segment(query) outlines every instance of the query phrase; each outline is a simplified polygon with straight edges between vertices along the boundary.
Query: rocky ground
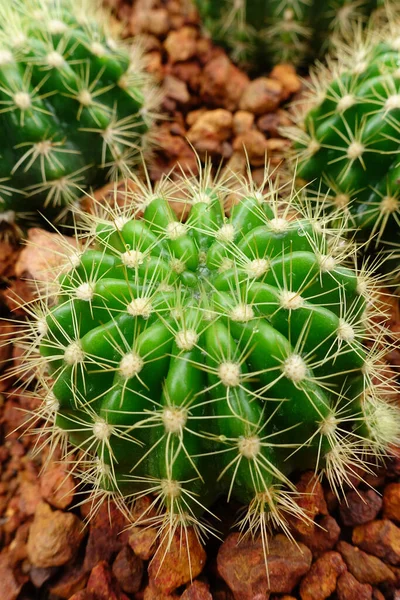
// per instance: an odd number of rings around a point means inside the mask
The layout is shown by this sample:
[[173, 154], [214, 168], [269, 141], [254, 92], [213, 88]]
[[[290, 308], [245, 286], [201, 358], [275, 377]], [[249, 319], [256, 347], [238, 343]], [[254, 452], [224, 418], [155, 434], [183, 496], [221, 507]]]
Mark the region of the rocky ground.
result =
[[[247, 539], [237, 544], [238, 533], [228, 531], [234, 518], [235, 506], [228, 515], [221, 513], [225, 542], [210, 541], [204, 549], [192, 534], [181, 540], [177, 534], [163, 562], [163, 548], [157, 548], [154, 529], [126, 528], [128, 524], [115, 505], [103, 505], [95, 517], [88, 523], [89, 504], [56, 452], [49, 463], [46, 450], [37, 456], [33, 451], [38, 442], [38, 431], [27, 432], [30, 411], [36, 408], [37, 401], [17, 388], [14, 378], [0, 380], [0, 600], [213, 600], [325, 600], [400, 600], [400, 454], [374, 476], [366, 475], [356, 489], [347, 489], [341, 502], [309, 472], [300, 476], [298, 483], [301, 499], [313, 522], [290, 522], [296, 546], [279, 533], [269, 539], [268, 580], [261, 544]], [[210, 155], [215, 163], [245, 173], [248, 159], [255, 180], [262, 183], [265, 155], [273, 166], [279, 166], [288, 144], [278, 133], [279, 126], [291, 123], [284, 103], [302, 90], [302, 83], [290, 65], [279, 65], [267, 76], [252, 80], [234, 65], [222, 50], [216, 47], [201, 33], [196, 13], [177, 0], [138, 0], [134, 7], [119, 0], [107, 0], [117, 18], [123, 21], [126, 35], [141, 35], [148, 67], [165, 92], [161, 110], [168, 117], [159, 122], [156, 133], [157, 145], [149, 172], [154, 181], [178, 163], [188, 172], [197, 172], [196, 152], [202, 159]], [[15, 298], [31, 299], [34, 291], [26, 279], [41, 279], [49, 258], [49, 248], [55, 261], [57, 244], [52, 235], [35, 228], [28, 233], [33, 246], [25, 248], [5, 242], [0, 243], [0, 316], [24, 318]], [[11, 342], [18, 327], [3, 319], [0, 324], [11, 344], [0, 346], [0, 360], [18, 366], [20, 350]], [[400, 318], [397, 300], [392, 296], [390, 329], [400, 333]], [[392, 364], [400, 365], [400, 353], [394, 350], [388, 358]], [[136, 507], [138, 517], [150, 501], [144, 498], [142, 505]], [[191, 564], [187, 560], [186, 546], [190, 546]]]

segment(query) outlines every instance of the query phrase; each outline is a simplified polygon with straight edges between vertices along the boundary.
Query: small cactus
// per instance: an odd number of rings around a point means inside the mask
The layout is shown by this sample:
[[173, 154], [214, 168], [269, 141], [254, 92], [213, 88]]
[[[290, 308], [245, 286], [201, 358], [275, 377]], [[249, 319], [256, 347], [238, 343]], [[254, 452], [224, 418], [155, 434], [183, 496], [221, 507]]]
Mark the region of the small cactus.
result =
[[[24, 341], [28, 346], [22, 371], [38, 373], [39, 382], [35, 393], [44, 400], [37, 415], [46, 421], [41, 433], [72, 448], [65, 451], [86, 484], [92, 484], [95, 505], [103, 494], [126, 506], [146, 493], [153, 496], [147, 522], [160, 526], [160, 537], [180, 526], [194, 526], [199, 535], [213, 528], [207, 524], [216, 498], [232, 499], [246, 507], [238, 523], [244, 534], [277, 525], [287, 529], [286, 514], [307, 518], [296, 503], [295, 488], [291, 479], [292, 472], [309, 467], [326, 476], [337, 491], [356, 474], [390, 452], [390, 446], [400, 441], [400, 410], [392, 401], [395, 386], [382, 366], [382, 355], [390, 348], [380, 316], [385, 314], [377, 283], [367, 269], [355, 269], [354, 245], [342, 235], [347, 231], [346, 218], [337, 211], [331, 218], [311, 211], [312, 205], [287, 185], [278, 185], [266, 174], [264, 191], [233, 179], [214, 183], [207, 168], [198, 179], [164, 180], [154, 189], [141, 188], [130, 193], [125, 207], [100, 207], [97, 215], [83, 215], [87, 231], [78, 250], [67, 249], [66, 263], [55, 289], [49, 288]], [[234, 192], [240, 200], [226, 217], [225, 209]], [[180, 203], [185, 222], [172, 210], [170, 202]]]
[[109, 31], [108, 16], [100, 7], [97, 0], [0, 0], [0, 124], [3, 135], [0, 166], [0, 221], [10, 221], [53, 207], [48, 216], [52, 218], [80, 197], [84, 188], [116, 177], [125, 167], [134, 165], [145, 142], [145, 135], [151, 123], [154, 93], [149, 90], [149, 82], [140, 64], [140, 54], [137, 47], [125, 44]]
[[329, 43], [329, 37], [335, 32], [342, 33], [349, 29], [350, 25], [357, 18], [368, 16], [380, 4], [382, 0], [208, 0], [195, 0], [204, 24], [215, 40], [225, 45], [237, 62], [263, 70], [272, 63], [283, 62], [290, 62], [297, 65], [303, 64], [314, 57]]
[[[319, 66], [314, 73], [306, 105], [308, 110], [299, 115], [297, 126], [286, 131], [294, 141], [294, 158], [299, 178], [313, 183], [314, 188], [327, 193], [333, 208], [341, 207], [350, 211], [353, 226], [359, 229], [360, 238], [369, 243], [369, 247], [393, 253], [400, 244], [400, 144], [399, 140], [400, 122], [400, 102], [399, 53], [400, 17], [393, 15], [388, 25], [365, 32], [355, 30], [351, 42], [344, 42], [338, 46], [337, 53], [328, 62], [328, 66]], [[394, 264], [394, 270], [399, 275], [400, 263], [398, 259]]]

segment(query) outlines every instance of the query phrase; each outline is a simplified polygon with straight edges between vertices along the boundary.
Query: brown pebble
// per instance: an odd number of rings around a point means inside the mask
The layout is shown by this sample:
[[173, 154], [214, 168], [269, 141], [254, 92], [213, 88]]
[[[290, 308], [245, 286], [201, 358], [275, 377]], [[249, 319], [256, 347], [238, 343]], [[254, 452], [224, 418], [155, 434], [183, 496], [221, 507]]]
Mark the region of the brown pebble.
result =
[[354, 490], [347, 493], [345, 498], [340, 504], [339, 510], [341, 519], [344, 525], [349, 526], [356, 526], [374, 520], [382, 508], [382, 498], [372, 489], [366, 491], [360, 490]]
[[312, 552], [314, 557], [317, 557], [329, 550], [332, 550], [335, 546], [339, 538], [341, 531], [337, 522], [331, 515], [326, 515], [319, 520], [317, 525], [311, 529], [309, 533], [299, 535], [297, 533], [297, 538], [309, 547]]
[[383, 498], [383, 515], [385, 518], [400, 522], [400, 483], [389, 483], [385, 488]]
[[175, 594], [165, 594], [155, 587], [150, 583], [145, 589], [143, 595], [143, 600], [180, 600], [180, 596]]
[[199, 575], [204, 567], [206, 559], [206, 555], [203, 547], [196, 536], [193, 528], [187, 528], [187, 531], [176, 531], [172, 537], [166, 536], [161, 543], [148, 568], [149, 579], [150, 583], [156, 587], [164, 594], [169, 594], [174, 591], [178, 587], [187, 583]]
[[205, 583], [200, 581], [194, 581], [183, 593], [180, 600], [214, 600], [209, 590], [209, 586]]
[[97, 600], [129, 600], [126, 595], [119, 591], [119, 587], [113, 580], [109, 565], [104, 561], [100, 561], [92, 570], [87, 585], [86, 590], [90, 599]]
[[337, 545], [336, 549], [341, 554], [345, 561], [349, 570], [356, 578], [361, 583], [368, 583], [372, 585], [377, 585], [386, 581], [391, 582], [395, 581], [395, 576], [389, 568], [378, 558], [364, 552], [358, 548], [344, 541], [340, 541]]
[[44, 502], [40, 502], [37, 508], [34, 519], [30, 528], [28, 541], [27, 545], [28, 557], [32, 565], [39, 567], [50, 567], [63, 565], [74, 557], [85, 535], [84, 527], [82, 522], [77, 516], [72, 513], [66, 513], [59, 511], [53, 511], [48, 504]]
[[338, 600], [372, 600], [372, 585], [359, 583], [355, 577], [350, 572], [345, 572], [337, 579], [337, 594]]
[[280, 82], [266, 77], [262, 77], [252, 81], [245, 90], [240, 100], [240, 109], [259, 115], [271, 112], [278, 108], [283, 98], [283, 87]]
[[292, 125], [292, 121], [286, 111], [282, 109], [277, 109], [279, 110], [269, 113], [265, 114], [258, 118], [257, 123], [258, 128], [269, 137], [281, 137], [280, 128], [285, 127]]
[[117, 555], [112, 566], [112, 572], [122, 589], [124, 591], [131, 594], [139, 591], [141, 584], [144, 569], [142, 560], [132, 552], [128, 546], [124, 546]]
[[268, 541], [267, 574], [264, 551], [261, 540], [241, 539], [238, 533], [231, 533], [220, 548], [217, 559], [218, 572], [228, 585], [237, 600], [268, 600], [270, 592], [290, 594], [301, 578], [310, 568], [312, 559], [310, 550], [302, 544], [294, 544], [286, 536], [279, 534]]
[[172, 99], [178, 103], [183, 105], [188, 103], [190, 99], [190, 95], [186, 83], [171, 75], [167, 75], [164, 79], [163, 90], [165, 97]]
[[239, 110], [234, 114], [233, 119], [233, 131], [235, 135], [239, 135], [248, 131], [253, 127], [255, 117], [252, 113], [247, 111]]
[[44, 470], [40, 478], [40, 490], [42, 498], [54, 507], [60, 509], [65, 509], [70, 505], [73, 499], [75, 490], [75, 483], [71, 475], [67, 471], [66, 466], [60, 463], [52, 463], [48, 468]]
[[246, 74], [241, 71], [230, 61], [226, 55], [222, 54], [207, 62], [201, 76], [201, 96], [203, 101], [214, 106], [222, 107], [230, 111], [234, 111], [238, 108], [239, 102], [242, 95], [249, 83], [249, 79]]
[[381, 591], [379, 589], [375, 588], [373, 588], [372, 599], [375, 600], [385, 600], [385, 598]]
[[148, 528], [134, 527], [131, 531], [128, 542], [134, 553], [143, 560], [149, 560], [155, 552], [158, 532], [156, 528]]
[[396, 565], [400, 564], [400, 529], [389, 520], [384, 519], [374, 521], [355, 527], [353, 531], [352, 538], [353, 543], [358, 546], [363, 550], [372, 554], [391, 564]]
[[233, 120], [232, 113], [224, 109], [217, 109], [202, 113], [192, 126], [188, 132], [187, 137], [197, 152], [211, 154], [221, 152], [221, 143], [229, 138], [231, 134]]
[[241, 152], [246, 155], [249, 161], [252, 166], [259, 166], [265, 164], [267, 149], [267, 141], [264, 135], [260, 131], [254, 130], [250, 130], [236, 137], [233, 143], [233, 150], [236, 152]]
[[290, 64], [278, 64], [271, 70], [270, 76], [272, 79], [276, 79], [282, 84], [283, 90], [283, 98], [286, 100], [290, 96], [299, 92], [302, 88], [302, 84], [300, 79], [296, 72], [295, 68]]
[[330, 596], [335, 590], [338, 577], [346, 571], [346, 565], [338, 552], [330, 551], [321, 556], [312, 566], [310, 570], [300, 584], [300, 595], [302, 600], [324, 600]]
[[197, 30], [191, 27], [184, 27], [176, 31], [171, 31], [168, 35], [164, 43], [164, 46], [168, 54], [170, 61], [173, 63], [180, 61], [185, 61], [193, 57], [196, 52], [196, 48]]

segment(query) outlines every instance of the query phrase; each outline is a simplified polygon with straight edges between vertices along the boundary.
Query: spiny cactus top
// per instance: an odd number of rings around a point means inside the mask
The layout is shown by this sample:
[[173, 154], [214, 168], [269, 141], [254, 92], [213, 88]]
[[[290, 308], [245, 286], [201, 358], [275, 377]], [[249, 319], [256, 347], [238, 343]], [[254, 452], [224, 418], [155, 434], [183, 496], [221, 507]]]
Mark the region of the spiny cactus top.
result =
[[347, 29], [354, 19], [369, 15], [371, 11], [381, 4], [381, 0], [199, 0], [195, 0], [206, 27], [210, 31], [213, 38], [227, 46], [235, 60], [240, 63], [249, 64], [259, 69], [266, 69], [271, 63], [286, 62], [301, 64], [315, 56], [320, 50], [322, 45], [326, 46], [329, 35], [334, 31], [342, 32]]
[[138, 49], [124, 44], [108, 31], [108, 15], [103, 14], [96, 0], [0, 0], [0, 129], [2, 133], [0, 171], [0, 220], [10, 220], [14, 213], [30, 213], [47, 206], [56, 206], [59, 210], [82, 195], [81, 190], [92, 183], [98, 184], [118, 173], [124, 164], [132, 166], [138, 155], [151, 120], [151, 104], [155, 93], [149, 94], [148, 81], [140, 65]]
[[[325, 471], [334, 488], [339, 488], [359, 468], [390, 452], [390, 445], [400, 441], [400, 411], [391, 400], [394, 386], [380, 366], [388, 346], [376, 316], [383, 314], [374, 279], [364, 270], [354, 270], [354, 246], [342, 236], [347, 224], [334, 214], [335, 229], [327, 218], [310, 212], [309, 202], [294, 197], [290, 187], [275, 187], [267, 177], [265, 193], [247, 186], [228, 218], [223, 211], [237, 184], [214, 184], [206, 171], [200, 180], [163, 181], [155, 190], [144, 189], [131, 196], [126, 206], [96, 217], [87, 216], [88, 238], [80, 250], [67, 250], [67, 267], [60, 276], [56, 298], [50, 290], [30, 328], [25, 368], [41, 372], [37, 393], [44, 398], [39, 414], [47, 420], [46, 435], [72, 443], [84, 481], [94, 486], [94, 493], [109, 493], [128, 500], [149, 492], [161, 513], [152, 522], [174, 527], [181, 523], [198, 525], [218, 497], [232, 498], [248, 508], [241, 526], [247, 531], [272, 522], [284, 525], [284, 511], [299, 514], [290, 477], [293, 471], [310, 467]], [[184, 222], [177, 217], [168, 201], [181, 202], [188, 219]]]

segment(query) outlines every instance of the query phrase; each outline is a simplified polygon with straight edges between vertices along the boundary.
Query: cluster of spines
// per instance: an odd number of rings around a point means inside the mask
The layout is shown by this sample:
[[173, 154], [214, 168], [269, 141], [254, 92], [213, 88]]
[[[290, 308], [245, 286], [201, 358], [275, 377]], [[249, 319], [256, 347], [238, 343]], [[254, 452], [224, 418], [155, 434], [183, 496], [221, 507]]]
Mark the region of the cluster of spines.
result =
[[121, 43], [109, 30], [107, 15], [96, 0], [81, 0], [74, 2], [67, 0], [33, 0], [27, 4], [19, 0], [11, 3], [3, 0], [0, 4], [0, 119], [5, 138], [2, 145], [0, 208], [3, 213], [3, 220], [12, 220], [13, 213], [33, 213], [37, 209], [55, 206], [58, 210], [77, 201], [82, 194], [81, 190], [91, 184], [119, 177], [125, 169], [133, 166], [148, 142], [145, 135], [154, 117], [157, 97], [141, 64], [139, 47]]

